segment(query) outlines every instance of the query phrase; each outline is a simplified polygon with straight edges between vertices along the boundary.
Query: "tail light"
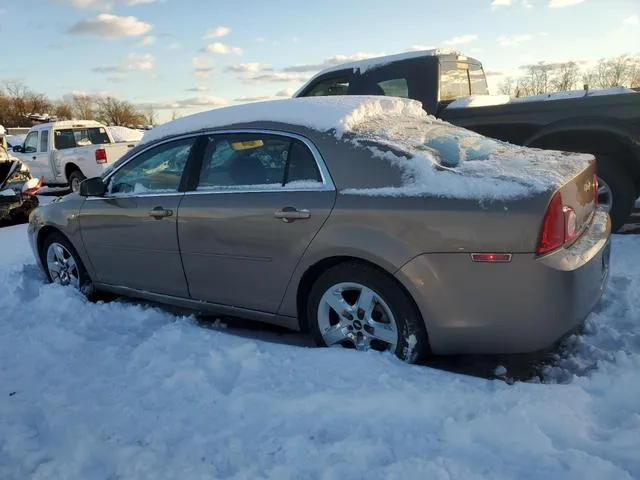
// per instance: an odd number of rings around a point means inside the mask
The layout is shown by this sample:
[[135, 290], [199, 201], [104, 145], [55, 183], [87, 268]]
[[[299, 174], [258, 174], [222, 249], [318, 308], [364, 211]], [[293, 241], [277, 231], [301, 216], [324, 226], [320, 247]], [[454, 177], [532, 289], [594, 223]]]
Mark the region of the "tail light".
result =
[[544, 216], [543, 223], [537, 250], [538, 255], [545, 254], [553, 251], [576, 239], [581, 234], [581, 229], [579, 228], [576, 214], [573, 208], [563, 205], [562, 196], [560, 192], [556, 192], [552, 198], [546, 211]]
[[105, 148], [95, 149], [95, 157], [96, 163], [101, 164], [106, 164], [107, 162], [107, 154]]
[[33, 178], [26, 182], [22, 190], [22, 194], [34, 196], [43, 186], [44, 184], [44, 176], [39, 179]]

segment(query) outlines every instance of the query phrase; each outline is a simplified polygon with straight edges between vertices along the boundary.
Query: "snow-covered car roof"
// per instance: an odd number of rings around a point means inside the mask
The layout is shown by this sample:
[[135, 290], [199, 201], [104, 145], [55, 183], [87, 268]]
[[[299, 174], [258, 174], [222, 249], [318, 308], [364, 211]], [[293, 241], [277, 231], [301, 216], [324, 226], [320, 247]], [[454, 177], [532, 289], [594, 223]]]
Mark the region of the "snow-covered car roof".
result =
[[105, 127], [105, 125], [97, 121], [89, 120], [66, 120], [64, 121], [58, 121], [38, 124], [33, 126], [31, 130], [39, 130], [53, 127], [57, 129], [62, 128], [77, 128], [100, 127]]
[[498, 199], [521, 198], [556, 189], [588, 166], [594, 156], [531, 149], [500, 142], [435, 118], [424, 111], [420, 102], [403, 98], [378, 96], [324, 96], [277, 100], [220, 108], [171, 121], [145, 133], [139, 146], [168, 137], [227, 128], [272, 128], [272, 123], [283, 124], [283, 130], [309, 135], [323, 155], [336, 184], [343, 193], [372, 196], [437, 196], [463, 199]]
[[[426, 115], [419, 101], [394, 97], [358, 96], [327, 96], [325, 97], [291, 98], [243, 104], [220, 108], [180, 118], [158, 126], [145, 133], [140, 143], [154, 141], [164, 137], [178, 135], [191, 132], [259, 121], [284, 123], [308, 128], [320, 131], [335, 131], [339, 136], [350, 130], [360, 122], [382, 114], [422, 118]], [[434, 122], [441, 122], [433, 117], [431, 117]]]

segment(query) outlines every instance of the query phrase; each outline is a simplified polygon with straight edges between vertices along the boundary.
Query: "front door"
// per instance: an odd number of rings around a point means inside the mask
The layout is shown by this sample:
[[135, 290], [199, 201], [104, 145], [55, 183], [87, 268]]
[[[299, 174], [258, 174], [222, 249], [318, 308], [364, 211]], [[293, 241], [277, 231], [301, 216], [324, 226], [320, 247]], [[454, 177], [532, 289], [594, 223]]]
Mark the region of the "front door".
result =
[[[27, 136], [23, 145], [23, 152], [14, 154], [22, 162], [28, 167], [32, 177], [37, 178], [45, 177], [45, 181], [51, 182], [53, 180], [50, 165], [50, 155], [48, 151], [48, 131], [32, 131]], [[42, 144], [39, 137], [43, 137], [46, 143]]]
[[103, 197], [89, 197], [83, 204], [80, 215], [80, 225], [83, 241], [91, 262], [95, 269], [98, 282], [180, 297], [188, 297], [188, 291], [180, 257], [176, 227], [178, 209], [184, 194], [179, 189], [187, 160], [193, 150], [195, 138], [188, 138], [158, 145], [133, 157], [106, 180], [108, 193]]
[[179, 209], [178, 232], [184, 268], [192, 298], [220, 304], [273, 313], [277, 311], [294, 269], [310, 243], [330, 213], [335, 200], [335, 190], [319, 158], [315, 158], [309, 144], [301, 139], [281, 135], [245, 132], [234, 134], [217, 134], [208, 136], [201, 166], [197, 190], [186, 193]]

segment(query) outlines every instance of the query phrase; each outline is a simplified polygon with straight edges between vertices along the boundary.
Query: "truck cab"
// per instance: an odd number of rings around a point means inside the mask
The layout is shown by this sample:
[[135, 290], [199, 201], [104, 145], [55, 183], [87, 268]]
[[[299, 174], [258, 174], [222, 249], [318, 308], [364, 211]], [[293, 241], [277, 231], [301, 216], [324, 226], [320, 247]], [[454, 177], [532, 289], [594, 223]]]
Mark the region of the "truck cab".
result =
[[336, 95], [381, 95], [408, 98], [421, 101], [424, 109], [427, 113], [437, 116], [444, 107], [454, 100], [472, 95], [488, 95], [489, 91], [483, 67], [479, 61], [452, 50], [429, 50], [393, 55], [336, 66], [322, 71], [306, 83], [293, 97], [301, 97]]

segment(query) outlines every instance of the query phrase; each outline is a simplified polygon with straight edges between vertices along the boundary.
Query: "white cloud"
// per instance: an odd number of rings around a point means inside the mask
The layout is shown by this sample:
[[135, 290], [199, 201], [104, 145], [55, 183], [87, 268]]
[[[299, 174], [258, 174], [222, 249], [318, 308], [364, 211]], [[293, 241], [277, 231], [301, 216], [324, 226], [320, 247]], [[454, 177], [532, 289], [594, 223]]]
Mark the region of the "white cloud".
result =
[[630, 16], [623, 20], [623, 24], [626, 25], [630, 25], [634, 26], [636, 25], [640, 25], [640, 17], [635, 14]]
[[466, 44], [474, 41], [478, 39], [478, 35], [472, 34], [465, 34], [467, 35], [456, 36], [449, 40], [444, 41], [443, 43], [449, 45], [457, 45]]
[[321, 70], [325, 68], [347, 63], [371, 58], [383, 55], [384, 54], [358, 53], [357, 54], [348, 56], [342, 55], [337, 55], [326, 59], [322, 62], [317, 64], [300, 64], [284, 68], [283, 72], [293, 73], [314, 72]]
[[524, 34], [520, 35], [507, 36], [505, 35], [498, 37], [498, 42], [500, 46], [507, 47], [514, 47], [526, 42], [533, 41], [533, 36], [529, 34]]
[[295, 92], [295, 90], [291, 89], [284, 89], [277, 92], [276, 91], [275, 97], [292, 97]]
[[254, 40], [259, 43], [262, 43], [266, 42], [266, 38], [262, 37], [258, 37]]
[[122, 78], [124, 73], [135, 71], [149, 71], [154, 69], [155, 65], [155, 57], [151, 54], [143, 54], [131, 53], [124, 56], [118, 65], [111, 65], [95, 67], [91, 70], [97, 73], [103, 73], [112, 74], [112, 78]]
[[207, 67], [211, 65], [211, 61], [209, 58], [197, 56], [191, 58], [191, 62], [194, 67]]
[[146, 35], [148, 36], [143, 37], [141, 41], [140, 41], [138, 45], [141, 46], [147, 46], [151, 45], [155, 43], [156, 37], [151, 35]]
[[223, 37], [227, 35], [231, 32], [231, 28], [224, 26], [218, 26], [208, 31], [203, 38], [207, 39], [212, 38], [218, 38]]
[[258, 63], [246, 63], [235, 65], [227, 66], [224, 70], [228, 72], [245, 73], [256, 73], [268, 71], [273, 71], [273, 69], [270, 65]]
[[208, 78], [212, 75], [213, 71], [213, 67], [195, 67], [193, 71], [193, 76], [196, 78], [201, 79]]
[[577, 5], [584, 2], [586, 0], [549, 0], [549, 5], [548, 3], [549, 8], [563, 8], [572, 6]]
[[509, 7], [513, 5], [514, 4], [514, 0], [492, 0], [491, 5], [492, 9], [497, 9], [501, 7]]
[[437, 48], [433, 46], [417, 45], [413, 45], [406, 51], [418, 51], [431, 50]]
[[181, 44], [177, 42], [173, 42], [175, 43], [172, 43], [167, 46], [167, 50], [173, 51], [178, 50], [181, 48]]
[[202, 96], [196, 97], [188, 98], [171, 102], [158, 102], [147, 105], [159, 110], [174, 109], [200, 109], [203, 107], [212, 107], [214, 108], [228, 105], [228, 101], [222, 98], [213, 96]]
[[114, 8], [115, 5], [120, 5], [131, 6], [154, 3], [161, 0], [58, 0], [59, 3], [64, 3], [80, 9], [92, 9], [104, 11], [108, 11]]
[[201, 92], [208, 91], [209, 89], [208, 87], [204, 86], [197, 86], [185, 90], [185, 91], [192, 92]]
[[80, 21], [74, 24], [68, 31], [69, 33], [76, 34], [97, 35], [98, 36], [115, 38], [120, 37], [142, 36], [152, 29], [152, 25], [139, 20], [134, 16], [122, 17], [106, 13], [102, 13], [94, 18]]
[[251, 77], [244, 78], [241, 80], [245, 83], [284, 83], [297, 82], [301, 83], [307, 81], [309, 78], [309, 76], [304, 74], [298, 73], [276, 72], [267, 73]]
[[204, 49], [205, 52], [216, 55], [236, 54], [238, 55], [242, 54], [242, 49], [238, 47], [231, 47], [226, 45], [219, 42], [215, 42], [206, 46]]

